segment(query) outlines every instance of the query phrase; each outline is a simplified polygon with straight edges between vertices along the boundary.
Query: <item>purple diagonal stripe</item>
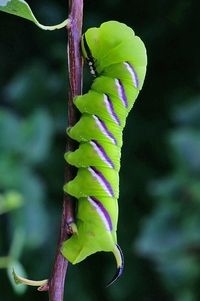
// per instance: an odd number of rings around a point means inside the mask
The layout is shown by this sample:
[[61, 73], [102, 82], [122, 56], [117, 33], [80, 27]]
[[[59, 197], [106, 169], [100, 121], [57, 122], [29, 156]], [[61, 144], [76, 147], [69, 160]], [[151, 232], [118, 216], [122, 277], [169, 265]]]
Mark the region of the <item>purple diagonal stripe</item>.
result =
[[88, 167], [89, 172], [91, 173], [93, 177], [97, 180], [106, 193], [111, 197], [114, 197], [114, 193], [110, 183], [109, 183], [100, 171], [99, 171], [94, 167]]
[[125, 91], [124, 87], [121, 81], [122, 80], [116, 79], [115, 80], [115, 84], [118, 92], [118, 96], [122, 102], [122, 103], [127, 109], [128, 105], [128, 102]]
[[105, 226], [108, 231], [112, 231], [112, 223], [111, 218], [107, 210], [106, 209], [98, 199], [94, 197], [90, 197], [90, 196], [87, 198], [90, 203], [97, 211], [97, 212], [102, 220]]
[[137, 74], [133, 66], [128, 62], [124, 62], [124, 64], [126, 68], [130, 74], [133, 82], [133, 85], [137, 88], [139, 87], [139, 83]]
[[95, 140], [91, 140], [89, 143], [91, 144], [93, 148], [101, 159], [106, 163], [109, 167], [114, 168], [114, 165], [112, 161], [107, 154], [102, 146]]
[[95, 115], [92, 115], [95, 120], [96, 123], [100, 130], [106, 137], [110, 139], [113, 144], [117, 144], [117, 142], [115, 138], [110, 131], [109, 131], [104, 122]]
[[117, 125], [120, 125], [120, 121], [114, 109], [113, 104], [111, 100], [107, 94], [104, 94], [104, 102], [107, 110], [109, 114], [114, 121]]

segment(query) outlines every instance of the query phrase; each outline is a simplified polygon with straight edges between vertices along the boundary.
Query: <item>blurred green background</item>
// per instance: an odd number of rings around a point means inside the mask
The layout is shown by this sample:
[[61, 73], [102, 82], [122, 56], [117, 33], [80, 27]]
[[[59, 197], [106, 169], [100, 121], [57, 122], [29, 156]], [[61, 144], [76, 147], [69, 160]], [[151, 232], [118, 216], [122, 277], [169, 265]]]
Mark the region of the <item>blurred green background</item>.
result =
[[[123, 276], [115, 285], [105, 289], [104, 285], [110, 278], [116, 266], [111, 253], [96, 254], [77, 266], [70, 266], [67, 276], [65, 300], [82, 301], [200, 301], [200, 295], [200, 109], [200, 41], [199, 20], [200, 2], [196, 0], [157, 0], [151, 1], [95, 0], [86, 0], [84, 8], [84, 29], [93, 26], [99, 26], [104, 20], [115, 19], [128, 24], [145, 42], [148, 54], [148, 70], [144, 86], [128, 119], [125, 131], [120, 178], [120, 211], [118, 231], [118, 239], [125, 255], [125, 268]], [[48, 295], [23, 286], [13, 286], [10, 274], [13, 266], [22, 275], [35, 279], [47, 278], [51, 270], [59, 228], [62, 206], [64, 163], [63, 155], [66, 141], [65, 131], [67, 124], [66, 116], [68, 91], [67, 80], [66, 44], [67, 38], [65, 30], [46, 32], [39, 29], [30, 22], [4, 13], [0, 13], [0, 300], [7, 301], [48, 300]], [[46, 24], [55, 24], [66, 18], [68, 11], [66, 0], [36, 0], [28, 2], [41, 23]], [[86, 78], [84, 90], [88, 89], [91, 78]]]

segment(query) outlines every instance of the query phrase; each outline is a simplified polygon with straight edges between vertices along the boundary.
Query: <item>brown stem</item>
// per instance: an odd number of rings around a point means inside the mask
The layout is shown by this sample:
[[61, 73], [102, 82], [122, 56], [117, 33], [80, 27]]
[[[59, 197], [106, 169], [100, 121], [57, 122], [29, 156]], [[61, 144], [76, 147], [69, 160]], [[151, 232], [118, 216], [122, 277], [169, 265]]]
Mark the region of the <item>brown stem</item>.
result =
[[[80, 50], [80, 42], [82, 26], [83, 0], [69, 0], [69, 9], [70, 13], [69, 18], [71, 20], [70, 24], [68, 28], [68, 58], [69, 80], [69, 85], [70, 89], [69, 93], [68, 110], [68, 126], [70, 127], [74, 125], [77, 121], [78, 117], [77, 113], [73, 105], [73, 98], [77, 95], [81, 94], [82, 88], [82, 64]], [[58, 241], [56, 253], [51, 276], [49, 280], [49, 301], [63, 301], [64, 291], [64, 286], [66, 273], [68, 265], [68, 261], [63, 257], [60, 251], [60, 248], [64, 240], [69, 239], [69, 229], [68, 225], [74, 220], [75, 204], [75, 200], [70, 196], [64, 193], [63, 202], [63, 210], [61, 224], [59, 241]], [[74, 169], [69, 164], [65, 168], [65, 182], [69, 181], [73, 178], [75, 173]], [[67, 137], [66, 151], [72, 151], [77, 147], [74, 141], [68, 138]]]

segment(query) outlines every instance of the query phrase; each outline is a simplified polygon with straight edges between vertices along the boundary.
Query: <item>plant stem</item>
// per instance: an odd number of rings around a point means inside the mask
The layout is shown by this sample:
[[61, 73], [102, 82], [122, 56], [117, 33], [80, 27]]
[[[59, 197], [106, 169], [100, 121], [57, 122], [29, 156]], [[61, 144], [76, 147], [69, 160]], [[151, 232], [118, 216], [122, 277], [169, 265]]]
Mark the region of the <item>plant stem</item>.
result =
[[[68, 27], [68, 52], [69, 86], [68, 117], [68, 127], [73, 126], [77, 122], [78, 118], [78, 114], [73, 105], [73, 98], [77, 95], [81, 94], [82, 88], [82, 64], [80, 50], [80, 42], [82, 26], [83, 4], [83, 0], [69, 0], [69, 11], [70, 13], [69, 18], [71, 22]], [[70, 196], [64, 193], [63, 200], [63, 208], [61, 224], [60, 231], [60, 235], [58, 243], [54, 262], [51, 276], [49, 280], [49, 301], [63, 301], [65, 277], [67, 272], [68, 262], [62, 255], [60, 251], [60, 248], [64, 240], [69, 239], [69, 229], [68, 225], [74, 220], [75, 207], [76, 201]], [[65, 182], [69, 181], [74, 177], [75, 173], [74, 168], [69, 165], [66, 165], [65, 170]], [[76, 147], [76, 143], [68, 137], [67, 139], [66, 150], [69, 151], [73, 151]]]

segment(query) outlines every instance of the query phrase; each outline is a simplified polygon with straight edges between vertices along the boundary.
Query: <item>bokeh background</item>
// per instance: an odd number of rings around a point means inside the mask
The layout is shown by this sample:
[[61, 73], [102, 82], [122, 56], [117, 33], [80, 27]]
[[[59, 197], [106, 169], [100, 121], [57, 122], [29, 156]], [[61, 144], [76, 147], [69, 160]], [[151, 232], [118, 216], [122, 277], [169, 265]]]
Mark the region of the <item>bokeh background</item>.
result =
[[[112, 19], [127, 23], [145, 42], [148, 54], [148, 70], [144, 86], [129, 116], [124, 134], [120, 179], [120, 211], [118, 231], [118, 240], [124, 252], [125, 262], [124, 274], [116, 284], [105, 290], [104, 284], [111, 278], [116, 266], [111, 253], [100, 253], [92, 256], [77, 266], [70, 266], [67, 274], [65, 300], [82, 301], [199, 301], [200, 297], [200, 119], [200, 38], [199, 23], [200, 5], [198, 0], [157, 0], [151, 1], [95, 0], [86, 0], [84, 8], [84, 29], [93, 26], [98, 26], [104, 21]], [[63, 155], [66, 141], [65, 131], [67, 124], [66, 116], [68, 95], [66, 49], [67, 39], [66, 30], [47, 32], [38, 29], [31, 22], [0, 12], [0, 300], [7, 301], [48, 300], [47, 294], [38, 292], [31, 288], [13, 285], [10, 274], [13, 266], [22, 275], [35, 279], [48, 278], [54, 257], [62, 207], [64, 163]], [[68, 11], [66, 0], [36, 0], [27, 1], [42, 24], [55, 24], [66, 18]], [[91, 78], [86, 77], [84, 90], [89, 88]]]

